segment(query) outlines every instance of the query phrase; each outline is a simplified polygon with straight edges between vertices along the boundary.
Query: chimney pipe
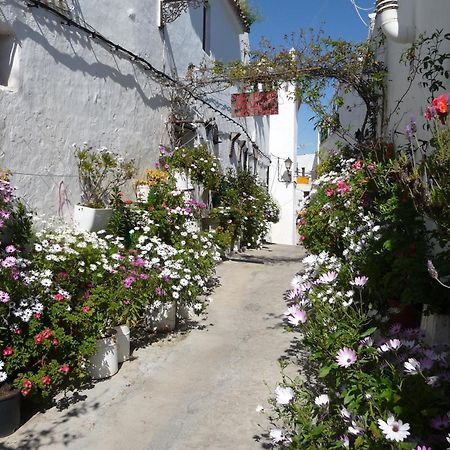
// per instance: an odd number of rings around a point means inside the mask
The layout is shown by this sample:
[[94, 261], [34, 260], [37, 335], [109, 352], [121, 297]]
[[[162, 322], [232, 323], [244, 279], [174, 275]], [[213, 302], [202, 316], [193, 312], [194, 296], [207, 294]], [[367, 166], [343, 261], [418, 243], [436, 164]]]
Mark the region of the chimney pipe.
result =
[[[411, 25], [399, 24], [398, 17], [398, 0], [376, 0], [376, 13], [380, 18], [380, 22], [382, 30], [386, 37], [389, 39], [399, 43], [412, 43], [415, 39], [416, 35], [415, 26]], [[411, 0], [413, 5], [415, 0]]]

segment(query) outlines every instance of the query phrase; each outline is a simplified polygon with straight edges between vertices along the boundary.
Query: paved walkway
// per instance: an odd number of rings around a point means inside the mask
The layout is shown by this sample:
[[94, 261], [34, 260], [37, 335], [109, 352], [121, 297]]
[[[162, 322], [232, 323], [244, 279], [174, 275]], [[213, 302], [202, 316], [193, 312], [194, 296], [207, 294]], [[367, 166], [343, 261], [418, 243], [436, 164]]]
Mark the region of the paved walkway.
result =
[[0, 442], [0, 449], [41, 450], [48, 449], [119, 450], [218, 450], [261, 449], [261, 444], [254, 440], [254, 436], [262, 431], [258, 425], [266, 426], [265, 417], [255, 412], [256, 405], [265, 403], [280, 379], [278, 359], [288, 347], [291, 336], [281, 326], [281, 316], [285, 308], [282, 296], [295, 272], [300, 269], [301, 248], [268, 244], [263, 250], [242, 253], [218, 267], [221, 284], [216, 290], [206, 318], [193, 330], [163, 338], [135, 351], [133, 360], [125, 363], [113, 378], [98, 383], [91, 389], [81, 392], [81, 400], [59, 410], [54, 408], [34, 416], [13, 435]]

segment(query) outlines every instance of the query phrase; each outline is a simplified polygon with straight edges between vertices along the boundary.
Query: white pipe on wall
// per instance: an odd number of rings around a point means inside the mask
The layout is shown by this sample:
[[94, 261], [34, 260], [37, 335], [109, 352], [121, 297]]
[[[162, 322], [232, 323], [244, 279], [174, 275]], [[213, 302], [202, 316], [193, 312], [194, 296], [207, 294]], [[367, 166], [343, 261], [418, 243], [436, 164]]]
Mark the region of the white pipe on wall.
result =
[[[399, 23], [398, 16], [398, 0], [377, 0], [376, 5], [376, 10], [380, 20], [380, 24], [383, 32], [388, 39], [400, 43], [411, 43], [415, 40], [416, 36], [415, 23], [409, 24]], [[416, 1], [412, 0], [411, 5], [413, 9]], [[414, 10], [413, 12], [413, 23], [414, 21]]]

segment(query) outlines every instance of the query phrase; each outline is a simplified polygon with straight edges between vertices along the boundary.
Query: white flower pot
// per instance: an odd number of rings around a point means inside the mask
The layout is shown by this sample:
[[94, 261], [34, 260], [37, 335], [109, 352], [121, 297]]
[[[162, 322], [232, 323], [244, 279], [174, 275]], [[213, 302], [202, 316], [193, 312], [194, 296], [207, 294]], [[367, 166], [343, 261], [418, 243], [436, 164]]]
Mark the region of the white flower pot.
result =
[[150, 191], [150, 186], [148, 185], [138, 185], [136, 188], [136, 199], [141, 202], [146, 202], [148, 198], [148, 195]]
[[101, 379], [113, 376], [118, 370], [118, 350], [116, 336], [116, 330], [111, 330], [114, 332], [112, 336], [98, 339], [96, 345], [96, 352], [88, 361], [87, 368], [90, 375], [93, 379]]
[[147, 307], [145, 315], [146, 324], [149, 329], [154, 332], [169, 332], [174, 330], [176, 326], [176, 301], [168, 302], [163, 302], [157, 301]]
[[113, 213], [113, 209], [109, 208], [105, 208], [101, 209], [97, 208], [92, 208], [80, 205], [75, 205], [74, 210], [73, 220], [76, 226], [81, 229], [86, 231], [93, 232], [105, 229]]
[[421, 328], [426, 332], [426, 336], [425, 340], [427, 344], [431, 345], [444, 344], [450, 344], [450, 315], [434, 314], [428, 315], [422, 315], [421, 324]]
[[192, 190], [194, 187], [186, 173], [182, 172], [175, 172], [174, 175], [176, 182], [176, 189], [181, 191]]
[[183, 303], [177, 303], [177, 318], [183, 320], [189, 320], [193, 318], [194, 316], [194, 311], [192, 306], [189, 306]]
[[116, 330], [117, 334], [116, 334], [118, 350], [118, 363], [123, 362], [129, 360], [130, 356], [130, 328], [126, 325], [121, 325], [113, 328]]

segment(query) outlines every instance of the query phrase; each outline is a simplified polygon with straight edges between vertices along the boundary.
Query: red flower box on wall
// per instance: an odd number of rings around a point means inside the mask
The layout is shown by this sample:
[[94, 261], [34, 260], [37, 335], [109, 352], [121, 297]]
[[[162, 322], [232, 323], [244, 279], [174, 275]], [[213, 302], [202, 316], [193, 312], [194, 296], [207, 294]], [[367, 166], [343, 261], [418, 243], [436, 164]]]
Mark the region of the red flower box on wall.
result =
[[264, 91], [266, 92], [243, 93], [233, 94], [231, 98], [232, 112], [233, 117], [261, 116], [266, 115], [274, 115], [278, 114], [278, 93], [275, 91]]

